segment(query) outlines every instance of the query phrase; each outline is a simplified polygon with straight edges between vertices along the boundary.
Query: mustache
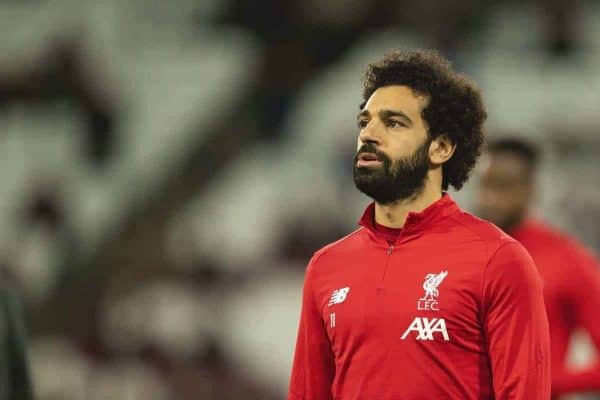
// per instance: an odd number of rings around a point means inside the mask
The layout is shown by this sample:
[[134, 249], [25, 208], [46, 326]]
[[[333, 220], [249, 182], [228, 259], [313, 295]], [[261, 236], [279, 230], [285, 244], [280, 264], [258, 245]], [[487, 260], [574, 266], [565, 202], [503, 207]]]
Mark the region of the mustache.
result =
[[365, 143], [367, 144], [362, 145], [358, 151], [357, 152], [354, 159], [355, 163], [358, 161], [358, 157], [362, 154], [367, 153], [375, 154], [380, 161], [389, 161], [389, 157], [384, 153], [377, 149], [374, 144], [369, 143]]

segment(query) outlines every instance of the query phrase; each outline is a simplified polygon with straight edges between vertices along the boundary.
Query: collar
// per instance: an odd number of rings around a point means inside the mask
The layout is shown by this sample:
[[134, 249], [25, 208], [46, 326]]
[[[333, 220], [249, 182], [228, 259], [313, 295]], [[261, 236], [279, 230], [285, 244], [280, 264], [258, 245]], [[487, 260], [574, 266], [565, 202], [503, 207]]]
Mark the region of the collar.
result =
[[[428, 230], [449, 215], [454, 213], [460, 210], [457, 204], [448, 193], [444, 192], [442, 198], [432, 204], [420, 212], [409, 212], [407, 218], [399, 236], [398, 241], [409, 236], [419, 235]], [[358, 223], [369, 231], [371, 235], [379, 239], [384, 239], [383, 235], [375, 227], [375, 203], [371, 203], [367, 207]]]

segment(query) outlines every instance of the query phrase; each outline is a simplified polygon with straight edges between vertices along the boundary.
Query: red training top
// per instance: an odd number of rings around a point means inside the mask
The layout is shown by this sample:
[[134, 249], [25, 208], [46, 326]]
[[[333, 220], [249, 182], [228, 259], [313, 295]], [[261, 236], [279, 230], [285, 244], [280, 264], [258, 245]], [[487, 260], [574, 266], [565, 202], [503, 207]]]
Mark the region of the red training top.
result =
[[387, 244], [386, 236], [374, 228], [374, 204], [368, 207], [357, 231], [315, 253], [308, 266], [304, 285], [301, 316], [291, 378], [288, 400], [421, 400], [440, 399], [475, 400], [548, 400], [550, 396], [549, 334], [540, 278], [530, 257], [520, 244], [491, 224], [462, 211], [448, 194], [420, 213], [410, 213], [403, 228], [393, 244]]
[[575, 328], [582, 327], [589, 333], [597, 349], [600, 349], [600, 321], [597, 317], [600, 307], [600, 272], [598, 263], [588, 251], [564, 234], [537, 221], [527, 220], [510, 234], [522, 244], [532, 256], [544, 281], [544, 295], [550, 328], [552, 373], [552, 393], [556, 395], [573, 392], [600, 391], [600, 363], [575, 373], [566, 370], [565, 362], [569, 340]]

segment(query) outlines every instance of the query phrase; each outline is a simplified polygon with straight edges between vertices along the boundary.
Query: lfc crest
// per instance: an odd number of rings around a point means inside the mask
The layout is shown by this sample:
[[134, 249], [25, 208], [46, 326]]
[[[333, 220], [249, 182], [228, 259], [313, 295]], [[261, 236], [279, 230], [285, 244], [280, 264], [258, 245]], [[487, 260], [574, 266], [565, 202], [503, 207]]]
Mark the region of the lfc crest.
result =
[[417, 307], [418, 310], [431, 310], [435, 311], [439, 310], [439, 304], [437, 300], [439, 293], [438, 288], [442, 282], [446, 277], [448, 275], [448, 271], [443, 271], [435, 275], [431, 273], [426, 275], [424, 285], [423, 283], [423, 288], [425, 292], [424, 296], [418, 300]]

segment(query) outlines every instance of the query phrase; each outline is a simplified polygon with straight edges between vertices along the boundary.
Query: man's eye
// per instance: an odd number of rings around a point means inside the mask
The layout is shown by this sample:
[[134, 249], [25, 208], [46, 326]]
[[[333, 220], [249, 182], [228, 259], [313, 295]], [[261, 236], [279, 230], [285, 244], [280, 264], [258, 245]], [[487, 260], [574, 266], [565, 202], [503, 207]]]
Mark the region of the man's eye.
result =
[[406, 125], [400, 121], [395, 120], [391, 120], [388, 122], [388, 126], [392, 128], [396, 128], [403, 127]]
[[368, 122], [367, 120], [359, 120], [358, 122], [358, 126], [360, 129], [364, 129], [367, 126]]

